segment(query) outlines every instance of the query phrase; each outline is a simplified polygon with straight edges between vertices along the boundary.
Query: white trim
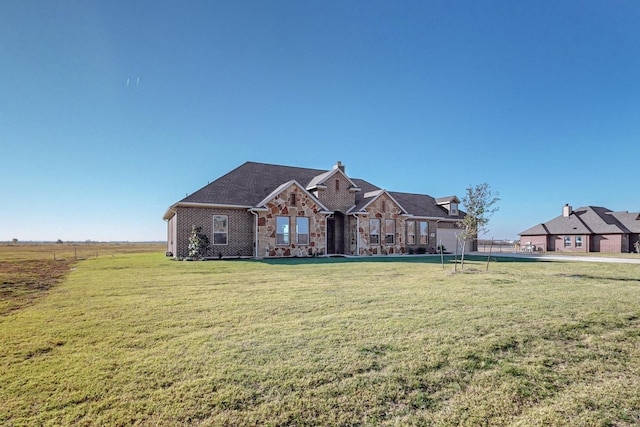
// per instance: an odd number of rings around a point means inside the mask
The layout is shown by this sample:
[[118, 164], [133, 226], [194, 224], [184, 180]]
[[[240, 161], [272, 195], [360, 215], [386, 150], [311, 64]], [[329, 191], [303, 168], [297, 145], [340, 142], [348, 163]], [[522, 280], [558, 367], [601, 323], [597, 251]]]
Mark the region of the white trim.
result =
[[169, 207], [163, 216], [163, 220], [167, 221], [177, 214], [177, 211], [174, 209], [175, 205], [173, 205]]
[[[373, 246], [384, 246], [382, 243], [382, 222], [381, 218], [369, 218], [368, 231], [368, 245], [370, 249]], [[378, 229], [378, 241], [377, 243], [373, 243], [371, 237], [372, 235], [376, 235], [371, 233], [372, 230], [371, 225], [371, 221], [378, 221], [379, 226]]]
[[453, 218], [442, 217], [438, 217], [418, 216], [412, 216], [409, 218], [419, 220], [434, 220], [440, 222], [449, 222], [454, 223], [463, 221], [462, 220], [462, 218], [452, 219]]
[[[213, 214], [212, 217], [212, 232], [211, 245], [215, 247], [218, 246], [228, 246], [229, 244], [229, 230], [230, 226], [229, 221], [229, 215], [225, 214]], [[215, 237], [216, 233], [215, 228], [215, 220], [216, 216], [221, 217], [225, 217], [226, 219], [226, 243], [222, 244], [223, 243], [215, 243]]]
[[163, 217], [166, 220], [170, 219], [173, 215], [177, 213], [176, 210], [177, 207], [208, 208], [213, 209], [251, 209], [252, 206], [239, 205], [217, 204], [210, 203], [192, 202], [178, 202], [169, 207], [167, 211]]
[[[291, 222], [291, 215], [276, 215], [275, 218], [276, 219], [275, 242], [276, 247], [281, 246], [289, 246], [292, 244], [291, 227], [292, 229]], [[279, 228], [279, 221], [277, 221], [281, 218], [287, 218], [288, 224], [286, 227], [286, 233], [279, 233], [280, 229]], [[278, 236], [284, 236], [285, 243], [278, 243]]]
[[383, 194], [386, 194], [400, 209], [404, 214], [408, 214], [408, 212], [387, 190], [381, 189], [383, 190], [378, 190], [366, 193], [364, 198], [372, 197], [372, 199], [363, 206], [360, 211], [361, 213], [365, 209], [370, 205]]
[[[310, 217], [306, 216], [301, 216], [299, 215], [295, 217], [295, 244], [298, 246], [309, 246], [311, 241], [310, 234], [311, 234], [310, 225], [311, 227], [311, 222]], [[298, 222], [301, 218], [307, 220], [307, 232], [306, 234], [307, 238], [307, 242], [305, 243], [300, 243], [299, 239]]]
[[442, 206], [454, 202], [460, 204], [460, 201], [457, 196], [453, 195], [454, 196], [448, 196], [440, 198], [436, 198], [435, 201], [436, 201], [436, 205]]
[[[390, 218], [385, 218], [384, 221], [384, 246], [395, 246], [396, 244], [396, 230], [397, 228], [396, 219]], [[387, 229], [387, 223], [389, 222], [393, 222], [393, 233], [389, 233]], [[393, 242], [389, 243], [387, 242], [387, 238], [390, 234], [393, 238]]]
[[255, 219], [254, 224], [255, 222], [255, 228], [254, 232], [255, 236], [255, 240], [254, 257], [258, 258], [259, 237], [258, 222], [259, 217], [258, 213], [254, 210], [253, 209], [249, 209], [249, 213], [250, 212], [254, 215]]
[[359, 256], [360, 256], [360, 231], [359, 233], [360, 225], [360, 218], [358, 215], [354, 215], [356, 218], [356, 255]]
[[350, 186], [349, 191], [362, 191], [340, 168], [336, 167], [333, 169], [318, 175], [313, 178], [306, 189], [311, 190], [322, 186], [327, 189], [326, 181], [330, 178], [337, 173], [339, 173], [349, 182]]
[[383, 189], [379, 189], [377, 190], [371, 191], [364, 194], [364, 198], [366, 199], [367, 198], [376, 197], [383, 193], [384, 191]]

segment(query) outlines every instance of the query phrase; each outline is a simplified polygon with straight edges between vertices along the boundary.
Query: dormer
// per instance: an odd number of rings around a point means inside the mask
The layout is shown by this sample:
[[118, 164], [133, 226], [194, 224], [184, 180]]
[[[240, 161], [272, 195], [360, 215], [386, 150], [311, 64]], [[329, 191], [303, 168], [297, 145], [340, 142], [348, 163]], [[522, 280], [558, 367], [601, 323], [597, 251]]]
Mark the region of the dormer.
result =
[[306, 189], [311, 192], [321, 201], [327, 206], [334, 210], [338, 211], [345, 212], [355, 204], [355, 193], [361, 190], [346, 174], [344, 165], [339, 161], [330, 170], [314, 177], [307, 185]]
[[455, 217], [459, 216], [459, 206], [460, 200], [455, 196], [450, 196], [446, 197], [440, 198], [435, 199], [437, 205], [443, 207], [448, 212], [449, 216]]

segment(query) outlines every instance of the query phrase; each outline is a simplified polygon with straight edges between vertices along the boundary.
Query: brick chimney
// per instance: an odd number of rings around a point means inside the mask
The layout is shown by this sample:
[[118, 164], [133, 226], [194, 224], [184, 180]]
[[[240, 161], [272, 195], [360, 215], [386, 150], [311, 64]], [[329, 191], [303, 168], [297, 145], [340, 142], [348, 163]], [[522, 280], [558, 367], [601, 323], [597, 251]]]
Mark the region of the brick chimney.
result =
[[569, 217], [572, 213], [572, 208], [569, 204], [565, 204], [562, 209], [562, 213], [563, 217]]
[[337, 161], [333, 168], [334, 169], [340, 169], [344, 174], [345, 172], [345, 167], [342, 163], [341, 161]]

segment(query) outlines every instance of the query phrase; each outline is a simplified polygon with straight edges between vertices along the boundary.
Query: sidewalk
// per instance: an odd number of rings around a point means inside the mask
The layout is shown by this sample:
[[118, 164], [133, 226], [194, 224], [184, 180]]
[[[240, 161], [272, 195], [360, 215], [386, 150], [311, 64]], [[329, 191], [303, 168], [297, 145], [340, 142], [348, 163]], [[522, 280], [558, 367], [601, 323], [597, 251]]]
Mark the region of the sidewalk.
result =
[[[491, 254], [491, 257], [499, 257], [518, 258], [533, 259], [557, 261], [571, 261], [617, 263], [640, 264], [640, 259], [630, 258], [601, 257], [597, 256], [582, 256], [560, 255], [546, 255], [548, 254], [541, 255], [525, 253], [512, 253], [499, 252]], [[477, 256], [488, 256], [489, 252], [471, 252], [470, 254]]]

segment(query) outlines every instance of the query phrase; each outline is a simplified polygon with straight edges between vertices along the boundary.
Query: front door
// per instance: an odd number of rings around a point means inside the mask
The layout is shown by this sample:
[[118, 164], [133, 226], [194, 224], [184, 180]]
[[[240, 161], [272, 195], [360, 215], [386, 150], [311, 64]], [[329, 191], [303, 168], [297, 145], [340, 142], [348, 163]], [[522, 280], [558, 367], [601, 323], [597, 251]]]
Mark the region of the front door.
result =
[[344, 231], [345, 229], [344, 225], [345, 221], [343, 213], [335, 212], [333, 217], [327, 219], [327, 254], [345, 254], [345, 235]]
[[327, 254], [333, 254], [335, 250], [335, 219], [332, 217], [327, 219]]

